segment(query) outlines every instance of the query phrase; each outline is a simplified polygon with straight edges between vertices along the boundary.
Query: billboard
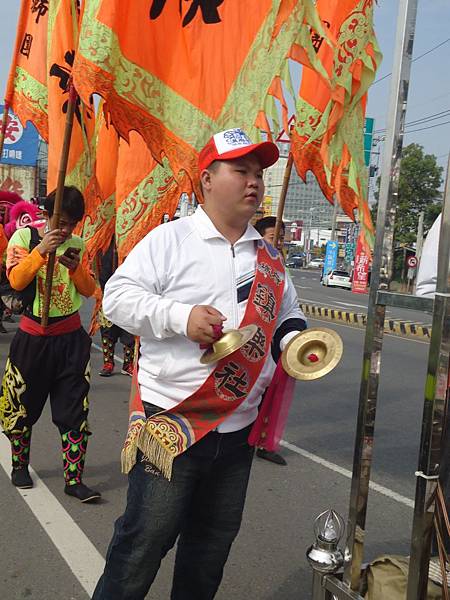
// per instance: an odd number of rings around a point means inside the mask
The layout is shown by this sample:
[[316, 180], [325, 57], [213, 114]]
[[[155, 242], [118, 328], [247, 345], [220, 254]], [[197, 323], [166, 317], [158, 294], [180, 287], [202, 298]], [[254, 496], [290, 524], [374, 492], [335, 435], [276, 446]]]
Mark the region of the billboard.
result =
[[[0, 163], [19, 166], [36, 166], [38, 154], [39, 140], [38, 132], [32, 123], [28, 122], [25, 129], [15, 114], [10, 111], [8, 115], [3, 151]], [[2, 128], [4, 111], [4, 106], [0, 105], [0, 128]]]
[[5, 191], [17, 193], [20, 196], [25, 200], [29, 200], [35, 195], [36, 177], [36, 168], [28, 166], [19, 166], [0, 164], [0, 191]]
[[264, 216], [271, 216], [272, 214], [272, 209], [273, 201], [272, 196], [265, 196], [262, 203], [263, 207], [263, 212]]
[[357, 242], [353, 273], [352, 288], [352, 292], [357, 293], [367, 293], [368, 280], [369, 274], [370, 257], [365, 253], [361, 241], [361, 237], [359, 237]]

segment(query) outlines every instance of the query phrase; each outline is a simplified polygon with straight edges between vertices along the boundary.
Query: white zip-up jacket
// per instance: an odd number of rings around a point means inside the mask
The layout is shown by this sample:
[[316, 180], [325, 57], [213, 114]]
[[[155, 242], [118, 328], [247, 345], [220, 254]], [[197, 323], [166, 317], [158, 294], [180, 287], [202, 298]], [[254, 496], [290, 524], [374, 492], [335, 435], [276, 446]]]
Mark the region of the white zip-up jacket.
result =
[[[138, 377], [142, 400], [165, 409], [170, 409], [195, 392], [204, 382], [216, 365], [202, 365], [199, 360], [203, 352], [198, 345], [186, 337], [188, 318], [194, 305], [212, 305], [227, 318], [224, 324], [225, 330], [239, 327], [245, 312], [249, 291], [255, 274], [256, 260], [256, 241], [262, 237], [250, 224], [244, 234], [233, 246], [215, 227], [201, 206], [193, 215], [157, 227], [138, 244], [106, 284], [103, 303], [104, 312], [107, 318], [133, 335], [140, 336], [141, 346]], [[273, 360], [268, 357], [257, 381], [247, 398], [217, 429], [224, 433], [242, 429], [255, 420], [262, 394], [270, 382], [274, 368]], [[289, 276], [287, 275], [277, 325], [286, 324], [281, 328], [282, 336], [279, 344], [282, 349], [289, 339], [306, 327], [305, 318], [299, 306], [297, 295]]]
[[441, 215], [439, 215], [430, 229], [424, 243], [417, 276], [416, 285], [416, 296], [434, 297], [436, 289], [437, 277], [438, 250], [441, 224]]

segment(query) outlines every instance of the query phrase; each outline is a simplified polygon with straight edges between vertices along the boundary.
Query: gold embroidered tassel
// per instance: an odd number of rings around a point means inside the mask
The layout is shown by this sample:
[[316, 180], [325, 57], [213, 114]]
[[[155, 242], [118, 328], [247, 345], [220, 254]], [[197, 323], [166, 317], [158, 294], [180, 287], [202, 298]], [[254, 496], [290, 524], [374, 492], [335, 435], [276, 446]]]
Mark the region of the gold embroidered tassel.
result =
[[155, 436], [153, 431], [149, 431], [149, 427], [145, 426], [140, 430], [137, 445], [143, 454], [143, 459], [156, 467], [166, 479], [171, 480], [173, 461], [175, 456], [162, 446]]
[[121, 469], [123, 474], [128, 474], [134, 466], [136, 462], [136, 458], [138, 447], [139, 436], [144, 428], [145, 422], [144, 418], [135, 421], [128, 431], [124, 445], [121, 452]]

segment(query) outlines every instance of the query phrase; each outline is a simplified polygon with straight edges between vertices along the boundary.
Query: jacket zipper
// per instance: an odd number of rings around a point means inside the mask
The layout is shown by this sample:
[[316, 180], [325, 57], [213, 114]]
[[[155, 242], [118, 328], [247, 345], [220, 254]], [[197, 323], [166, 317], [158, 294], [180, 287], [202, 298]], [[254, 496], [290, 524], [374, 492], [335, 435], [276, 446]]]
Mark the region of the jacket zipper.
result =
[[230, 248], [232, 256], [232, 262], [231, 260], [232, 268], [232, 305], [233, 323], [233, 327], [236, 328], [238, 327], [238, 322], [237, 299], [237, 287], [235, 267], [235, 252], [234, 245], [230, 245]]

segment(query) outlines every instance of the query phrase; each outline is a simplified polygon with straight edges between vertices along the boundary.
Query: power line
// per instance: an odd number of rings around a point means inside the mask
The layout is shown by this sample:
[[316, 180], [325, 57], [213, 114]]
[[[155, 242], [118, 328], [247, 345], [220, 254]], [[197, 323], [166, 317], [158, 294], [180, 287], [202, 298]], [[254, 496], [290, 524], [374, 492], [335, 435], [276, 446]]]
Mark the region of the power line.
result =
[[[446, 117], [450, 114], [450, 109], [448, 109], [431, 115], [425, 116], [419, 119], [405, 123], [405, 127], [417, 125], [432, 121], [438, 119]], [[374, 131], [374, 133], [381, 133], [386, 131], [386, 128], [382, 128]]]
[[421, 131], [438, 127], [445, 125], [450, 123], [450, 121], [446, 121], [446, 122], [441, 123], [418, 129], [407, 131], [405, 131], [405, 135], [408, 134], [415, 132]]
[[[434, 51], [450, 41], [450, 37], [442, 42], [430, 49], [425, 52], [412, 60], [411, 62], [415, 62], [420, 59]], [[374, 85], [378, 83], [391, 76], [393, 72], [391, 72], [386, 75], [376, 80], [372, 85]]]

